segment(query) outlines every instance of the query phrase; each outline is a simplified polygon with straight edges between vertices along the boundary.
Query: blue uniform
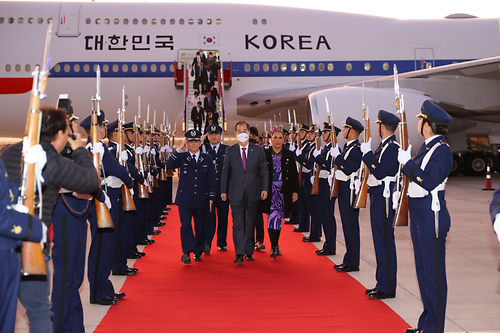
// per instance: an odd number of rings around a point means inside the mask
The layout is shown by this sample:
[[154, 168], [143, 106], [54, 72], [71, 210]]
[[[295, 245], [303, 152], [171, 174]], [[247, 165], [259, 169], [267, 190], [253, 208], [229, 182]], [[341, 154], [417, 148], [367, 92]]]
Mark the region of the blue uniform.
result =
[[360, 148], [359, 142], [357, 139], [345, 144], [342, 153], [336, 157], [334, 163], [339, 167], [335, 176], [339, 181], [339, 190], [338, 203], [343, 229], [346, 247], [346, 253], [343, 259], [343, 265], [353, 267], [359, 267], [360, 257], [360, 244], [359, 221], [359, 209], [354, 208], [356, 197], [354, 189], [353, 179], [360, 167], [362, 154]]
[[[307, 206], [307, 198], [306, 200], [307, 191], [305, 187], [309, 187], [309, 195], [311, 187], [306, 184], [309, 180], [309, 174], [310, 170], [304, 170], [304, 168], [299, 168], [299, 170], [302, 174], [302, 184], [299, 184], [298, 202], [299, 210], [299, 222], [298, 231], [302, 231], [305, 232], [309, 231], [310, 225], [310, 207]], [[296, 160], [299, 165], [303, 164], [305, 160], [304, 156], [308, 153], [310, 149], [310, 145], [307, 140], [303, 140], [302, 145], [303, 149], [301, 155], [297, 156]]]
[[[445, 264], [446, 238], [451, 222], [449, 213], [446, 206], [444, 184], [452, 167], [452, 154], [450, 148], [446, 143], [444, 136], [434, 136], [428, 143], [424, 143], [413, 159], [408, 161], [403, 168], [403, 172], [410, 180], [408, 205], [410, 218], [410, 229], [414, 250], [416, 271], [424, 309], [418, 321], [418, 327], [425, 332], [444, 332], [447, 291], [446, 271]], [[440, 207], [434, 206], [437, 210], [433, 211], [432, 206], [433, 202]], [[427, 161], [425, 168], [421, 167], [425, 161]], [[428, 193], [422, 192], [422, 188]]]
[[500, 213], [500, 189], [497, 189], [494, 194], [490, 206], [490, 213], [493, 225], [495, 223], [496, 215]]
[[205, 231], [205, 244], [211, 246], [212, 241], [217, 227], [217, 247], [227, 247], [227, 234], [229, 205], [229, 200], [222, 201], [220, 194], [222, 169], [226, 151], [229, 146], [219, 143], [214, 150], [210, 144], [206, 144], [203, 146], [203, 150], [212, 157], [215, 171], [215, 180], [216, 184], [215, 199], [212, 208], [208, 213]]
[[[194, 252], [195, 256], [199, 256], [203, 253], [205, 237], [204, 232], [206, 218], [209, 207], [209, 200], [215, 201], [216, 186], [215, 175], [215, 169], [212, 158], [209, 154], [204, 154], [198, 151], [198, 161], [192, 157], [190, 152], [179, 153], [174, 151], [167, 162], [167, 169], [173, 169], [180, 168], [179, 175], [179, 181], [175, 203], [179, 208], [179, 214], [181, 222], [180, 233], [183, 253], [187, 254]], [[195, 229], [195, 235], [193, 235], [192, 224], [192, 219], [194, 219]]]
[[395, 295], [397, 280], [397, 263], [393, 224], [394, 214], [392, 199], [392, 194], [395, 183], [395, 176], [398, 171], [399, 163], [397, 159], [399, 146], [394, 135], [386, 138], [378, 147], [374, 152], [368, 151], [363, 157], [363, 161], [370, 171], [370, 177], [368, 182], [370, 198], [370, 215], [374, 245], [377, 263], [376, 276], [377, 284], [374, 288], [386, 294]]
[[16, 252], [16, 248], [22, 244], [22, 240], [37, 242], [42, 241], [42, 221], [35, 217], [6, 208], [19, 196], [17, 192], [19, 187], [16, 183], [10, 184], [8, 180], [5, 168], [0, 160], [0, 268], [0, 293], [1, 297], [0, 306], [0, 328], [2, 328], [2, 332], [14, 332], [16, 315], [17, 301], [19, 291], [20, 275], [19, 261]]

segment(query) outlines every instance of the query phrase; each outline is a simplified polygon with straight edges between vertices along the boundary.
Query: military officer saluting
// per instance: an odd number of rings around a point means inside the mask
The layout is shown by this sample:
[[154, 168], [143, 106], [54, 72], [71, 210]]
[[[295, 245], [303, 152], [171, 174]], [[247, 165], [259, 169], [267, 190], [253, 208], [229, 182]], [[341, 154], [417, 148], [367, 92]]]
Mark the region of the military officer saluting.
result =
[[377, 266], [376, 275], [377, 285], [372, 289], [368, 289], [364, 292], [371, 298], [376, 299], [394, 298], [396, 289], [397, 262], [393, 223], [394, 215], [392, 195], [399, 166], [397, 158], [399, 145], [394, 134], [400, 120], [397, 116], [381, 109], [378, 114], [377, 131], [382, 141], [374, 153], [371, 149], [371, 137], [367, 143], [361, 144], [362, 158], [370, 173], [368, 180], [370, 199], [370, 215]]
[[359, 209], [354, 208], [356, 197], [354, 180], [360, 167], [362, 155], [358, 138], [364, 127], [358, 120], [348, 117], [343, 128], [343, 137], [348, 141], [345, 145], [341, 154], [337, 143], [330, 152], [334, 159], [335, 164], [338, 168], [334, 177], [339, 180], [339, 190], [338, 201], [346, 247], [346, 253], [343, 259], [343, 263], [333, 266], [338, 272], [346, 272], [359, 271], [360, 253], [359, 213]]
[[[202, 133], [194, 129], [185, 133], [185, 140], [188, 150], [184, 152], [179, 148], [172, 154], [167, 162], [167, 169], [174, 169], [180, 168], [178, 188], [175, 202], [179, 210], [179, 215], [181, 222], [181, 241], [183, 254], [180, 260], [186, 264], [191, 264], [190, 253], [194, 251], [194, 261], [201, 261], [204, 248], [205, 236], [205, 226], [207, 214], [212, 208], [216, 193], [215, 169], [212, 158], [209, 154], [205, 154], [200, 151], [202, 143], [201, 137]], [[192, 223], [194, 219], [195, 233], [193, 236]]]

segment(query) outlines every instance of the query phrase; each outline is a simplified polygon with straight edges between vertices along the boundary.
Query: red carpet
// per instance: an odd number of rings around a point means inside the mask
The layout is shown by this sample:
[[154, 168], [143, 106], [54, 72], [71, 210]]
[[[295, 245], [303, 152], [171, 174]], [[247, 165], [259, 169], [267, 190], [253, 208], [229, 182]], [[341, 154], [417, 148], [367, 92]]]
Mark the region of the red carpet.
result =
[[[128, 295], [112, 307], [94, 332], [312, 332], [403, 332], [409, 325], [381, 301], [369, 299], [364, 294], [365, 288], [347, 274], [335, 272], [331, 260], [314, 254], [316, 246], [301, 241], [302, 234], [292, 232], [292, 226], [284, 224], [280, 239], [280, 245], [283, 255], [274, 260], [269, 255], [270, 244], [266, 233], [266, 250], [254, 253], [255, 261], [238, 265], [234, 264], [234, 247], [232, 242], [230, 221], [227, 252], [218, 252], [214, 242], [211, 255], [203, 255], [203, 261], [185, 265], [181, 262], [180, 227], [176, 206], [172, 206], [166, 226], [160, 228], [161, 234], [154, 237], [156, 243], [145, 248], [146, 256], [135, 263], [140, 273], [127, 279], [121, 291]], [[335, 258], [340, 262], [344, 253], [339, 253]]]

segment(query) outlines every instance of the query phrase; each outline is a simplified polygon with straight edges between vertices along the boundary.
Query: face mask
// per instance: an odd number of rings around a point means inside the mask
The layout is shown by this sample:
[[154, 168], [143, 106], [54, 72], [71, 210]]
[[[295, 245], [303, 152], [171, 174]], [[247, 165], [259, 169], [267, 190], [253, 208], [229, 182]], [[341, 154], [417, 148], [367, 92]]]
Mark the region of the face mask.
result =
[[246, 133], [241, 133], [237, 135], [237, 140], [242, 143], [246, 142], [249, 138], [249, 135]]

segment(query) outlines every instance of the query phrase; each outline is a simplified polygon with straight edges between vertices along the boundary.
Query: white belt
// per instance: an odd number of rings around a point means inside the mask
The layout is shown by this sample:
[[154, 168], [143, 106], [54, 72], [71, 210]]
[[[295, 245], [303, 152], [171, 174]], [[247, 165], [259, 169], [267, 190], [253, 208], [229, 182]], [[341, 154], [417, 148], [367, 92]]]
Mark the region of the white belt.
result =
[[384, 184], [383, 197], [388, 198], [390, 197], [390, 183], [396, 181], [396, 177], [394, 176], [387, 176], [381, 180], [376, 179], [376, 177], [372, 174], [370, 174], [368, 180], [368, 186], [371, 188], [379, 186], [383, 184]]
[[328, 178], [330, 174], [331, 173], [327, 170], [320, 170], [319, 177], [323, 179], [328, 179]]
[[357, 174], [357, 170], [350, 174], [351, 175], [346, 175], [342, 170], [338, 169], [337, 169], [335, 173], [335, 178], [342, 181], [346, 181], [353, 180], [353, 182]]
[[102, 180], [102, 185], [105, 185], [112, 188], [120, 188], [123, 184], [123, 182], [118, 178], [113, 176], [109, 176]]
[[305, 173], [309, 173], [311, 170], [304, 167], [302, 167], [302, 172]]
[[[408, 189], [408, 196], [411, 198], [421, 198], [426, 196], [430, 193], [421, 187], [421, 186], [414, 182], [410, 182]], [[435, 212], [440, 211], [440, 205], [438, 196], [438, 192], [445, 190], [445, 185], [447, 181], [447, 177], [443, 182], [431, 191], [432, 200], [431, 209]]]

